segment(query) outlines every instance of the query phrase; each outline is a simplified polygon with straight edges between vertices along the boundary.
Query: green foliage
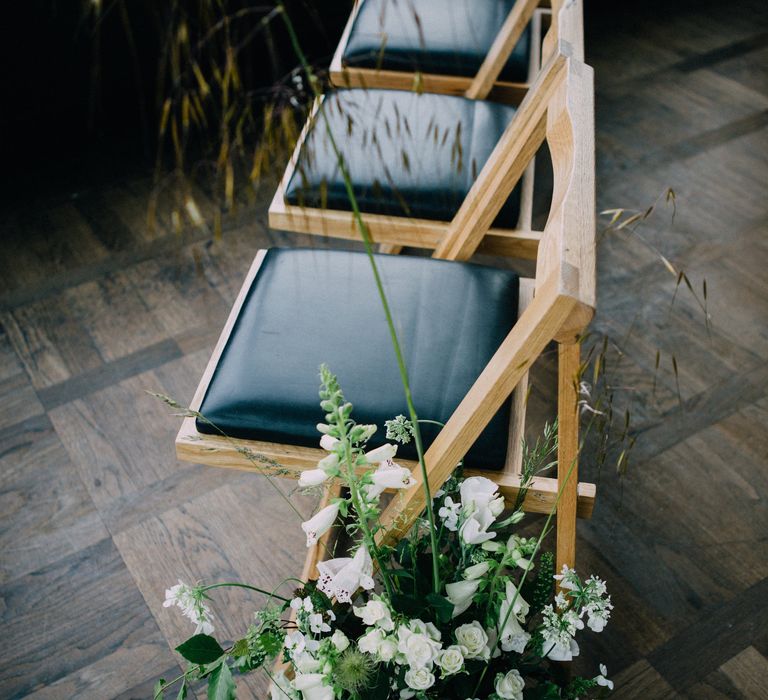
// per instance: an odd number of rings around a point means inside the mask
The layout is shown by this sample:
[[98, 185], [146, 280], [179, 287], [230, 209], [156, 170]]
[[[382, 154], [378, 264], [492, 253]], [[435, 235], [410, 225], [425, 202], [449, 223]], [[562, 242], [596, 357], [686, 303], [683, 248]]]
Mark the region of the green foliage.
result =
[[236, 696], [236, 687], [230, 670], [225, 660], [211, 672], [208, 678], [207, 695], [208, 700], [235, 700]]
[[564, 697], [570, 700], [576, 700], [585, 696], [588, 690], [594, 689], [598, 686], [597, 682], [593, 679], [579, 677], [572, 680], [566, 688]]
[[198, 634], [187, 640], [175, 649], [189, 662], [202, 665], [212, 663], [217, 660], [225, 653], [224, 650], [214, 638], [208, 635], [202, 634]]

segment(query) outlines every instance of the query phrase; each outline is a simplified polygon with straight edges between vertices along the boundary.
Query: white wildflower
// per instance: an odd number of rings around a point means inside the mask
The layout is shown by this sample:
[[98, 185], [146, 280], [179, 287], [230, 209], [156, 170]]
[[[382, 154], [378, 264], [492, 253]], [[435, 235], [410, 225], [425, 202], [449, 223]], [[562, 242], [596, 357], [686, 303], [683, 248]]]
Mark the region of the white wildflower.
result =
[[177, 606], [181, 610], [182, 614], [188, 618], [196, 625], [195, 634], [203, 634], [210, 635], [215, 631], [211, 621], [213, 617], [208, 606], [204, 601], [202, 592], [189, 586], [179, 579], [179, 583], [166, 590], [163, 607]]
[[454, 502], [450, 496], [446, 496], [443, 506], [439, 509], [438, 514], [443, 521], [444, 526], [449, 530], [455, 532], [458, 528], [458, 521], [461, 509], [462, 508], [461, 503]]
[[607, 678], [607, 668], [604, 664], [600, 664], [599, 669], [601, 674], [593, 679], [597, 684], [599, 686], [606, 687], [610, 690], [614, 690], [614, 682]]

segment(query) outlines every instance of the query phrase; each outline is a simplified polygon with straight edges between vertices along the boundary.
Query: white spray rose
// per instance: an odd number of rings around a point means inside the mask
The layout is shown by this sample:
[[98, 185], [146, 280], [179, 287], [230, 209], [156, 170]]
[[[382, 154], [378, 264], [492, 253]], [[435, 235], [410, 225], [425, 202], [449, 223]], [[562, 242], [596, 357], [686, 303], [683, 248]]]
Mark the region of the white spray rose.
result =
[[498, 673], [495, 683], [495, 690], [497, 695], [505, 700], [522, 700], [525, 683], [517, 669], [513, 669], [504, 675]]

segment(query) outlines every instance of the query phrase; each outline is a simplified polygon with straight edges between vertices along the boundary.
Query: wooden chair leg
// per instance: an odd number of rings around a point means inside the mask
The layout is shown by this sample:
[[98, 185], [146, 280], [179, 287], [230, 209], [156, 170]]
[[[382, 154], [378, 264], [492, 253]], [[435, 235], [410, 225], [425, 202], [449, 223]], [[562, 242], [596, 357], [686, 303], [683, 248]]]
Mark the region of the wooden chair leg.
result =
[[557, 510], [556, 564], [558, 572], [566, 565], [573, 568], [575, 564], [578, 474], [579, 427], [577, 383], [577, 377], [580, 365], [580, 343], [565, 344], [561, 343], [558, 348], [558, 485], [561, 492]]

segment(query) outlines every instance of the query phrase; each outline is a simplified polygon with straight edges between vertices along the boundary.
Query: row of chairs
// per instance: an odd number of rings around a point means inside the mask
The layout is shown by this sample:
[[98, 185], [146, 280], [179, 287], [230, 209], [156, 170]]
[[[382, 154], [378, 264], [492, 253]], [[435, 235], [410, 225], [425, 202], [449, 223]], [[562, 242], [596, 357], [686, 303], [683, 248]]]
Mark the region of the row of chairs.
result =
[[[558, 465], [556, 476], [536, 476], [527, 491], [524, 509], [545, 514], [557, 504], [557, 564], [575, 565], [576, 518], [591, 516], [596, 486], [577, 481], [579, 342], [596, 308], [593, 75], [583, 60], [582, 0], [554, 0], [545, 8], [532, 0], [363, 0], [356, 4], [330, 68], [331, 89], [316, 102], [268, 211], [271, 227], [359, 241], [338, 159], [328, 145], [329, 132], [340, 145], [365, 224], [383, 253], [399, 253], [403, 246], [431, 250], [432, 256], [376, 255], [404, 347], [419, 416], [444, 423], [441, 429], [425, 426], [426, 465], [433, 494], [463, 458], [467, 474], [482, 474], [495, 481], [508, 502], [514, 503], [520, 490], [529, 367], [553, 340], [558, 346]], [[337, 374], [359, 422], [378, 423], [407, 412], [395, 360], [366, 254], [344, 250], [268, 249], [257, 254], [190, 406], [207, 419], [185, 418], [175, 442], [180, 459], [222, 467], [268, 471], [295, 479], [324, 455], [318, 447], [317, 368], [324, 361]], [[407, 531], [426, 505], [414, 451], [405, 446], [398, 452], [398, 462], [413, 469], [416, 484], [389, 504], [382, 515], [390, 539]], [[532, 230], [533, 160], [545, 141], [552, 161], [553, 183], [549, 213], [542, 231]], [[536, 260], [534, 278], [466, 262], [478, 251]], [[312, 576], [327, 543], [321, 542], [309, 552], [303, 576]]]

